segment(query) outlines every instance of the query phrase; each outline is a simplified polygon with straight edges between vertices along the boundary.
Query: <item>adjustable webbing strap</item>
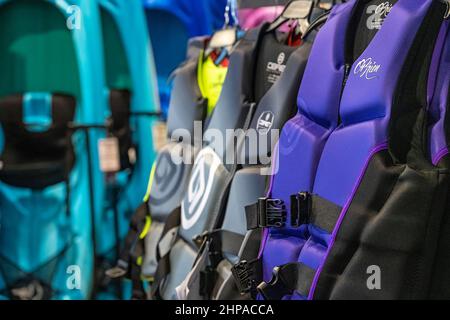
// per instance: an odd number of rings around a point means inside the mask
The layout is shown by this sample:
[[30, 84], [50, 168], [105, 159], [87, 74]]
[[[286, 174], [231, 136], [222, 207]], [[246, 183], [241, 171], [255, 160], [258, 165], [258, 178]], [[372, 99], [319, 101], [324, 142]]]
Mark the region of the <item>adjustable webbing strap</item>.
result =
[[188, 274], [184, 280], [176, 289], [178, 300], [200, 300], [203, 298], [209, 298], [208, 294], [211, 284], [215, 282], [215, 273], [208, 267], [209, 263], [210, 241], [204, 241], [201, 246], [191, 271]]
[[204, 256], [208, 258], [207, 263], [200, 271], [199, 282], [199, 292], [200, 296], [209, 299], [216, 283], [217, 277], [217, 273], [216, 268], [222, 259], [224, 254], [229, 254], [234, 256], [238, 255], [245, 237], [240, 234], [231, 231], [220, 229], [218, 229], [211, 232], [205, 233], [195, 241], [200, 244], [200, 238], [203, 240], [200, 248], [201, 255], [199, 255], [197, 260], [205, 260]]
[[[312, 224], [328, 232], [332, 232], [341, 211], [340, 207], [329, 201], [316, 195], [312, 195], [306, 192], [302, 192], [291, 196], [291, 207], [290, 211], [291, 217], [289, 225], [293, 227], [298, 227], [307, 224]], [[269, 227], [278, 228], [286, 227], [287, 221], [287, 216], [288, 212], [284, 201], [280, 199], [260, 198], [257, 203], [251, 205], [246, 207], [247, 230], [252, 230]]]
[[156, 298], [160, 298], [160, 285], [171, 271], [170, 258], [170, 253], [174, 243], [175, 243], [178, 238], [178, 230], [181, 223], [181, 207], [176, 207], [168, 217], [162, 234], [161, 239], [158, 245], [157, 253], [158, 265], [155, 273], [154, 280], [151, 290], [152, 297]]
[[148, 203], [144, 202], [136, 211], [130, 222], [130, 228], [125, 240], [125, 246], [115, 267], [105, 272], [108, 277], [115, 279], [123, 277], [127, 277], [132, 280], [133, 290], [133, 299], [145, 299], [146, 294], [142, 283], [141, 272], [142, 256], [144, 252], [144, 239], [150, 223], [150, 213]]
[[[199, 252], [194, 263], [194, 268], [185, 282], [178, 291], [189, 292], [189, 297], [195, 299], [204, 298], [209, 299], [216, 283], [217, 275], [216, 267], [223, 258], [223, 253], [228, 253], [233, 255], [237, 255], [244, 237], [240, 234], [225, 230], [217, 229], [209, 232], [207, 231], [200, 235], [196, 236], [193, 240], [199, 248]], [[229, 192], [235, 173], [238, 167], [237, 162], [237, 156], [238, 152], [235, 152], [235, 157], [234, 162], [224, 183], [221, 193], [225, 195]], [[242, 107], [247, 111], [243, 125], [243, 130], [248, 130], [257, 105], [252, 102], [244, 102]], [[211, 223], [216, 226], [221, 224], [223, 217], [223, 213], [227, 203], [228, 197], [224, 195], [213, 209], [219, 213], [216, 220]], [[241, 147], [243, 144], [243, 140], [238, 140], [236, 144]], [[184, 292], [179, 295], [186, 296]]]
[[[274, 268], [274, 278], [268, 283], [262, 281], [262, 264], [260, 260], [255, 258], [249, 259], [242, 258], [246, 256], [245, 252], [241, 255], [241, 262], [233, 267], [232, 271], [238, 287], [241, 293], [246, 293], [255, 291], [255, 284], [260, 283], [256, 290], [266, 299], [280, 299], [286, 295], [291, 294], [295, 291], [301, 294], [307, 294], [315, 271], [301, 263], [293, 263]], [[327, 232], [332, 232], [338, 220], [342, 208], [327, 200], [319, 196], [311, 194], [307, 192], [301, 192], [290, 197], [291, 206], [290, 211], [291, 218], [289, 225], [294, 228], [302, 225], [309, 224], [313, 225]], [[269, 227], [276, 228], [281, 228], [286, 226], [287, 222], [287, 210], [284, 201], [280, 199], [260, 198], [257, 203], [246, 207], [247, 228], [260, 234], [263, 228]]]
[[249, 206], [245, 207], [247, 223], [247, 229], [250, 230], [267, 227], [276, 227], [280, 228], [285, 226], [287, 218], [287, 212], [285, 204], [283, 200], [278, 199], [260, 198], [257, 203]]
[[333, 231], [338, 219], [342, 209], [341, 207], [317, 195], [313, 195], [311, 199], [312, 203], [311, 204], [310, 218], [308, 223], [330, 233]]
[[263, 282], [257, 287], [257, 291], [267, 300], [280, 300], [285, 296], [293, 293], [294, 291], [304, 296], [307, 296], [315, 275], [315, 270], [301, 263], [291, 263], [281, 266], [275, 267], [273, 271], [273, 278], [269, 283]]
[[213, 251], [223, 253], [228, 253], [234, 255], [238, 255], [242, 243], [244, 239], [244, 235], [227, 230], [221, 229], [217, 229], [210, 232], [206, 232], [201, 235], [196, 237], [194, 240], [200, 248], [205, 240], [211, 242], [210, 252]]

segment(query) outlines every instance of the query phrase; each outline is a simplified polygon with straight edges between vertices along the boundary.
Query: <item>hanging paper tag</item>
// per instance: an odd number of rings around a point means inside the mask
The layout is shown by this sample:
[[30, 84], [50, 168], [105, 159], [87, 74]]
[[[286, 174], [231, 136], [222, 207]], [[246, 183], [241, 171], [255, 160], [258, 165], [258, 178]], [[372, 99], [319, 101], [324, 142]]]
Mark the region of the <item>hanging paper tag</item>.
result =
[[298, 0], [292, 2], [286, 6], [285, 10], [282, 15], [284, 17], [288, 19], [305, 19], [308, 17], [312, 10], [313, 6], [313, 1], [309, 0]]
[[100, 166], [101, 171], [105, 173], [112, 173], [120, 171], [120, 165], [119, 144], [118, 139], [114, 137], [110, 137], [108, 138], [100, 139], [98, 145], [99, 150]]
[[214, 33], [210, 40], [209, 46], [213, 49], [218, 49], [232, 46], [236, 43], [237, 39], [237, 29], [235, 28], [230, 28], [226, 29], [220, 30]]
[[167, 126], [165, 122], [159, 121], [154, 124], [152, 128], [153, 144], [156, 151], [159, 152], [167, 143]]

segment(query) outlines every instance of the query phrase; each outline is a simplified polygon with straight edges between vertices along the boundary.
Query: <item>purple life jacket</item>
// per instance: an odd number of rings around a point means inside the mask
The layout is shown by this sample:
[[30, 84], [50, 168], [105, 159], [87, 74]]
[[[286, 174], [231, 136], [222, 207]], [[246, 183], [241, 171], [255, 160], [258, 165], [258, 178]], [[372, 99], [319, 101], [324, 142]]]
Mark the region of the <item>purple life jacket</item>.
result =
[[[321, 52], [317, 57], [313, 54], [307, 68], [316, 68], [320, 70], [305, 82], [311, 87], [299, 94], [299, 105], [305, 104], [312, 111], [314, 104], [323, 105], [328, 98], [330, 104], [339, 109], [340, 124], [323, 143], [316, 174], [311, 177], [297, 168], [312, 156], [307, 152], [299, 152], [292, 170], [283, 169], [284, 155], [280, 155], [280, 172], [275, 176], [270, 198], [284, 201], [286, 217], [286, 225], [269, 229], [263, 243], [261, 255], [264, 282], [258, 286], [259, 296], [269, 299], [391, 298], [420, 296], [420, 290], [405, 290], [409, 278], [400, 275], [414, 273], [416, 265], [410, 267], [406, 264], [418, 250], [417, 240], [423, 231], [418, 224], [431, 207], [435, 208], [437, 202], [429, 201], [435, 193], [441, 192], [445, 174], [433, 172], [425, 174], [422, 170], [429, 169], [427, 161], [420, 151], [425, 144], [418, 136], [425, 118], [423, 110], [427, 103], [426, 80], [434, 46], [446, 9], [443, 3], [429, 0], [411, 1], [405, 0], [391, 1], [384, 17], [377, 17], [378, 21], [363, 19], [371, 8], [386, 2], [374, 1], [351, 1], [334, 8], [328, 21], [317, 37], [328, 41], [316, 41], [312, 52]], [[367, 284], [367, 273], [378, 266], [383, 271], [385, 290], [371, 290]], [[329, 86], [343, 90], [340, 102], [323, 86], [325, 80], [337, 70], [342, 70]], [[433, 222], [440, 221], [443, 209], [435, 210]], [[335, 69], [326, 68], [326, 60], [337, 59], [338, 63], [330, 63]], [[380, 30], [368, 36], [363, 27]], [[410, 222], [405, 221], [408, 212], [412, 213]], [[304, 103], [309, 97], [313, 103], [309, 105]], [[429, 196], [420, 200], [420, 194]]]
[[[429, 89], [431, 105], [429, 112], [430, 116], [430, 127], [429, 131], [430, 141], [429, 151], [430, 157], [434, 165], [444, 169], [450, 168], [449, 145], [450, 138], [449, 129], [450, 91], [450, 22], [448, 19], [442, 27], [440, 32], [433, 59], [432, 68], [431, 72], [435, 75]], [[449, 288], [450, 278], [448, 271], [450, 268], [450, 215], [446, 214], [441, 221], [438, 242], [432, 275], [428, 297], [431, 299], [450, 299], [450, 292]], [[433, 87], [437, 88], [433, 91]]]
[[433, 165], [442, 165], [448, 159], [449, 150], [447, 138], [447, 110], [449, 101], [450, 81], [450, 22], [446, 21], [443, 25], [440, 32], [433, 57], [430, 73], [429, 90], [429, 95], [428, 99], [430, 103], [430, 107], [429, 111], [430, 117], [430, 142], [429, 151]]

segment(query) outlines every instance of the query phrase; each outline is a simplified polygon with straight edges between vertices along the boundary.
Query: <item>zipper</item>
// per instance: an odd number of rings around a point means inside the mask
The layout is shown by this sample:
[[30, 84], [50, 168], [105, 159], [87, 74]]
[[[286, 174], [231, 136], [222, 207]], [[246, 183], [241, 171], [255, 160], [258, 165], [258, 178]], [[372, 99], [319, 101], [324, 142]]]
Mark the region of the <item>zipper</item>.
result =
[[[346, 63], [344, 67], [344, 78], [342, 84], [340, 95], [339, 103], [341, 103], [341, 102], [346, 85], [347, 84], [351, 69], [352, 65]], [[341, 118], [340, 113], [339, 111], [338, 118], [338, 125], [342, 124], [341, 123]]]
[[352, 66], [349, 64], [345, 64], [344, 69], [344, 77], [341, 90], [340, 96], [340, 100], [341, 100], [349, 77], [350, 71]]

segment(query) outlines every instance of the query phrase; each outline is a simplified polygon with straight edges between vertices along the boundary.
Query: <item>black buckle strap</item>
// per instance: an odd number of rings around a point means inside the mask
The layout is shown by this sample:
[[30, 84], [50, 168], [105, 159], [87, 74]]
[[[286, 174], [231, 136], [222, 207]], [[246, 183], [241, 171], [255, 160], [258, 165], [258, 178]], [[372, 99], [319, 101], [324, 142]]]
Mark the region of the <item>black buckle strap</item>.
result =
[[287, 283], [283, 277], [281, 270], [285, 271], [284, 266], [278, 266], [273, 269], [273, 277], [270, 282], [263, 282], [258, 285], [257, 290], [259, 294], [261, 294], [264, 300], [281, 300], [283, 297], [292, 293], [289, 283]]
[[302, 225], [310, 223], [310, 217], [312, 209], [312, 197], [310, 193], [306, 192], [300, 192], [290, 197], [291, 201], [291, 225], [294, 227], [298, 227]]
[[269, 227], [281, 228], [285, 226], [287, 219], [287, 212], [285, 204], [283, 200], [277, 199], [263, 198], [259, 198], [257, 203], [246, 207], [247, 226], [248, 230], [253, 230], [253, 229]]
[[205, 270], [200, 271], [200, 291], [199, 289], [200, 296], [206, 297], [208, 300], [210, 297], [211, 293], [213, 290], [216, 283], [217, 277], [217, 272], [213, 267], [209, 266], [207, 266]]
[[256, 285], [260, 282], [262, 271], [261, 260], [257, 259], [249, 262], [244, 260], [233, 266], [231, 270], [236, 284], [238, 288], [238, 291], [242, 294], [250, 293], [256, 289]]
[[257, 292], [266, 300], [280, 300], [284, 297], [292, 294], [295, 292], [307, 297], [315, 276], [315, 270], [302, 263], [296, 262], [298, 263], [290, 263], [273, 268], [273, 277], [270, 282], [261, 282], [257, 288]]

